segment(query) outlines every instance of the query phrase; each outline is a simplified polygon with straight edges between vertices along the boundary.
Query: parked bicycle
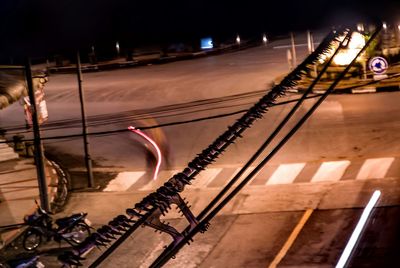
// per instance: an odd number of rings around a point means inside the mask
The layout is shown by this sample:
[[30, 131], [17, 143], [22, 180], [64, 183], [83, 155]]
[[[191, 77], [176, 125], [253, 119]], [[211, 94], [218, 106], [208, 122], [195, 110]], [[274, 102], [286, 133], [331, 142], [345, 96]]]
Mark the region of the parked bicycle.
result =
[[57, 242], [65, 241], [71, 245], [74, 246], [81, 244], [90, 233], [90, 222], [86, 219], [87, 213], [79, 213], [66, 217], [55, 220], [55, 227], [54, 225], [52, 216], [44, 210], [36, 203], [38, 207], [34, 214], [25, 216], [23, 221], [29, 226], [25, 232], [23, 238], [23, 246], [25, 250], [31, 251], [39, 247], [45, 238], [48, 242], [52, 239]]

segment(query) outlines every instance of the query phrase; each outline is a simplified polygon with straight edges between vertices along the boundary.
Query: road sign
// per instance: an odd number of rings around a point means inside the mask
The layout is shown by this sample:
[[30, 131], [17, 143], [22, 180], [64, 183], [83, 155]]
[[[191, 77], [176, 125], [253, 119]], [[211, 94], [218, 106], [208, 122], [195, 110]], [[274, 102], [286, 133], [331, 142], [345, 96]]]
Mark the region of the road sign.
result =
[[385, 73], [388, 67], [388, 63], [385, 58], [381, 57], [373, 57], [369, 62], [369, 68], [373, 73], [378, 75], [383, 74]]
[[[44, 98], [44, 93], [43, 89], [39, 89], [38, 91], [37, 89], [35, 93], [36, 97], [36, 102], [38, 117], [38, 123], [41, 124], [48, 120], [48, 112], [46, 102]], [[23, 98], [23, 102], [25, 115], [25, 119], [28, 126], [32, 126], [32, 116], [31, 105], [30, 101], [29, 96]]]

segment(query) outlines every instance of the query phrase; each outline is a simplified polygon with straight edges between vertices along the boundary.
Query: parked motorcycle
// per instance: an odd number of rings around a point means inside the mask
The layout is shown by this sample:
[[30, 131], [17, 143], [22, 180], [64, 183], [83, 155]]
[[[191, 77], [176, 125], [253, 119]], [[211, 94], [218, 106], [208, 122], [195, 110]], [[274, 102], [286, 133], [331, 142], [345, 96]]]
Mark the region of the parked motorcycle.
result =
[[79, 213], [66, 217], [55, 220], [55, 228], [54, 226], [52, 216], [44, 210], [37, 204], [38, 207], [34, 214], [25, 216], [23, 221], [29, 226], [24, 233], [23, 240], [23, 246], [25, 250], [31, 251], [39, 247], [43, 239], [49, 241], [52, 239], [57, 242], [65, 241], [71, 245], [74, 246], [81, 244], [90, 233], [90, 222], [86, 219], [87, 213]]
[[21, 256], [17, 258], [10, 260], [5, 261], [7, 260], [0, 259], [0, 268], [43, 268], [46, 266], [39, 260], [39, 256], [35, 255], [31, 256]]

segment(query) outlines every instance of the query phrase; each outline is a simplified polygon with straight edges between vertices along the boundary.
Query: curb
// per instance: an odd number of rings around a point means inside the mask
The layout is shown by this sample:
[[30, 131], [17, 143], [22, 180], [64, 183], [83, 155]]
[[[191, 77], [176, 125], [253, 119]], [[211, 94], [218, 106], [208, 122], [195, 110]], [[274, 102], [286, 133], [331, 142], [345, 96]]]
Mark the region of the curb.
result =
[[[174, 55], [156, 58], [157, 59], [138, 60], [128, 61], [109, 63], [101, 63], [89, 65], [83, 65], [81, 68], [82, 72], [96, 72], [100, 71], [113, 70], [123, 68], [129, 68], [150, 65], [164, 64], [177, 61], [186, 60], [210, 56], [217, 55], [225, 53], [234, 52], [240, 51], [249, 48], [254, 47], [258, 45], [258, 43], [250, 42], [245, 42], [239, 45], [234, 44], [221, 48], [207, 50], [188, 53], [183, 53], [180, 55]], [[48, 67], [47, 69], [50, 74], [59, 74], [76, 73], [76, 66], [67, 66], [65, 67]]]
[[[374, 93], [391, 92], [400, 91], [400, 85], [396, 86], [390, 86], [376, 87], [372, 86], [360, 88], [359, 89], [355, 88], [353, 88], [335, 89], [331, 94], [363, 94]], [[294, 88], [289, 90], [288, 91], [288, 92], [293, 93], [304, 93], [308, 90], [305, 88]], [[326, 92], [326, 90], [319, 89], [316, 89], [312, 90], [312, 93], [317, 94], [322, 94]]]

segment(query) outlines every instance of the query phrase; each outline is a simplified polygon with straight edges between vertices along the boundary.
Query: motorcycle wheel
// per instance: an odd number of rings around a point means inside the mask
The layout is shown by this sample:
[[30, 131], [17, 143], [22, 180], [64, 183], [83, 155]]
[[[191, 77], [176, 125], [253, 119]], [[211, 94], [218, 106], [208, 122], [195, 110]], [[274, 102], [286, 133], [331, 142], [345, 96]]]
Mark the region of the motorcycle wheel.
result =
[[71, 236], [70, 241], [78, 245], [82, 243], [90, 234], [90, 227], [88, 226], [84, 223], [78, 223], [69, 230], [70, 233], [75, 233]]
[[25, 234], [23, 240], [23, 245], [24, 249], [28, 251], [32, 251], [34, 250], [41, 244], [42, 240], [42, 236], [40, 232], [34, 229], [28, 229]]

